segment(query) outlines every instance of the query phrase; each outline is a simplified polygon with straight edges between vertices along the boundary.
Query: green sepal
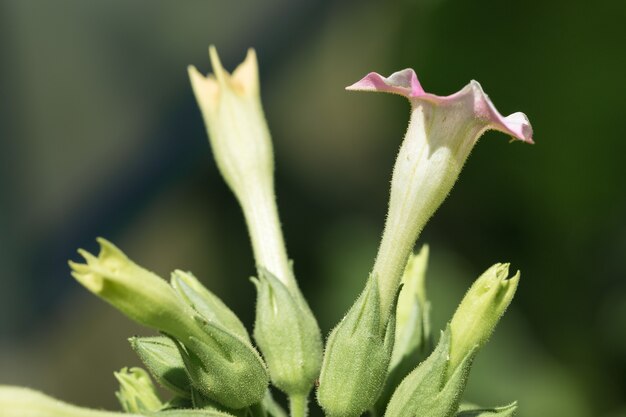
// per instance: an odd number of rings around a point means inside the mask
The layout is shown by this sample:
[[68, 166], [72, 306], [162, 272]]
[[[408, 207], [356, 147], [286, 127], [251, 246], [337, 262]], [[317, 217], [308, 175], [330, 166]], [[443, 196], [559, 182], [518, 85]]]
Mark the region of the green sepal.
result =
[[115, 394], [124, 411], [128, 413], [143, 413], [156, 411], [162, 409], [164, 405], [158, 396], [156, 389], [146, 371], [138, 367], [128, 368], [124, 367], [118, 372], [114, 372], [115, 377], [119, 383], [119, 390]]
[[186, 398], [190, 397], [191, 384], [185, 369], [183, 360], [176, 345], [169, 337], [161, 336], [156, 336], [152, 337], [134, 337], [128, 338], [132, 348], [137, 354], [148, 370], [158, 383], [178, 395]]
[[249, 414], [249, 408], [243, 408], [235, 410], [225, 407], [221, 404], [207, 397], [195, 388], [191, 388], [191, 398], [192, 408], [197, 409], [216, 411], [230, 414], [236, 417], [247, 417]]
[[425, 275], [428, 261], [429, 249], [428, 245], [423, 245], [422, 249], [416, 254], [412, 254], [409, 258], [402, 279], [403, 288], [400, 292], [397, 305], [395, 341], [390, 365], [385, 385], [374, 407], [377, 415], [383, 415], [386, 407], [395, 389], [406, 376], [410, 372], [432, 352], [432, 339], [430, 329], [430, 303], [427, 299], [425, 288]]
[[430, 321], [430, 303], [426, 297], [425, 284], [425, 277], [429, 253], [429, 246], [425, 244], [418, 253], [410, 255], [402, 277], [402, 289], [399, 295], [397, 306], [395, 340], [390, 367], [391, 371], [405, 359], [418, 356], [431, 348]]
[[443, 333], [437, 346], [430, 356], [405, 378], [395, 391], [387, 407], [384, 417], [404, 417], [409, 416], [432, 417], [447, 417], [454, 416], [458, 409], [461, 396], [465, 388], [469, 372], [476, 350], [469, 353], [452, 373], [449, 378], [446, 376], [449, 363], [450, 337], [450, 326]]
[[217, 324], [206, 321], [198, 316], [194, 316], [196, 321], [203, 329], [206, 336], [201, 340], [192, 335], [184, 341], [184, 345], [178, 342], [176, 343], [193, 386], [204, 395], [228, 408], [239, 409], [252, 405], [262, 399], [268, 386], [269, 378], [264, 363], [257, 351], [246, 341]]
[[170, 282], [174, 290], [185, 303], [190, 306], [201, 316], [208, 321], [218, 323], [231, 332], [241, 337], [249, 342], [250, 338], [248, 332], [245, 327], [233, 311], [225, 305], [221, 299], [207, 289], [193, 274], [179, 270], [175, 270], [171, 276]]
[[474, 407], [460, 407], [459, 411], [457, 412], [456, 417], [512, 417], [516, 415], [517, 409], [517, 403], [515, 402], [506, 406], [486, 409], [485, 408], [477, 409]]
[[396, 297], [389, 320], [384, 323], [381, 312], [378, 283], [374, 276], [370, 276], [364, 290], [346, 315], [329, 336], [323, 361], [317, 397], [320, 404], [328, 416], [355, 417], [370, 409], [377, 399], [384, 384], [391, 357], [394, 342]]
[[257, 290], [256, 317], [254, 331], [254, 337], [267, 365], [272, 383], [277, 387], [289, 395], [308, 395], [320, 371], [322, 359], [322, 349], [321, 333], [316, 320], [303, 297], [295, 295], [279, 280], [267, 270], [259, 268], [259, 279], [251, 278]]

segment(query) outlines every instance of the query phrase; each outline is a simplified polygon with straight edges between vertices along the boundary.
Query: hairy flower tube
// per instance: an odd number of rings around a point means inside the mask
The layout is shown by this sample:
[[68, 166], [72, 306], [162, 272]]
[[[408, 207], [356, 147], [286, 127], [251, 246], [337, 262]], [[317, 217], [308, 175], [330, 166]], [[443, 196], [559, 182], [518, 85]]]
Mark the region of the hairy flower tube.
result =
[[190, 66], [188, 70], [194, 93], [203, 116], [215, 160], [221, 174], [241, 205], [249, 231], [256, 263], [271, 272], [286, 285], [292, 287], [297, 286], [289, 263], [276, 207], [273, 177], [274, 169], [273, 149], [270, 134], [261, 104], [258, 74], [258, 66], [255, 51], [250, 49], [243, 63], [239, 65], [231, 75], [223, 68], [215, 47], [210, 46], [209, 53], [214, 73], [207, 76], [202, 76], [194, 66]]
[[[380, 324], [382, 329], [396, 312], [394, 306], [404, 269], [419, 234], [428, 220], [443, 201], [453, 186], [472, 148], [483, 133], [491, 129], [498, 130], [526, 143], [532, 143], [532, 129], [524, 113], [517, 113], [504, 117], [499, 113], [476, 81], [472, 81], [460, 91], [449, 96], [438, 96], [424, 92], [413, 69], [404, 69], [386, 78], [376, 73], [371, 73], [346, 89], [350, 90], [382, 92], [398, 94], [407, 98], [411, 105], [411, 118], [393, 170], [388, 212], [383, 234], [371, 276], [378, 281], [381, 320]], [[372, 358], [365, 354], [366, 350], [354, 352], [353, 372], [334, 373], [332, 367], [349, 347], [350, 342], [332, 337], [342, 333], [341, 328], [350, 321], [343, 319], [331, 334], [325, 354], [318, 395], [321, 404], [329, 415], [357, 416], [371, 407], [380, 391], [354, 392], [354, 398], [336, 398], [350, 378], [360, 378], [363, 386], [373, 386], [383, 379], [392, 356], [382, 356], [377, 359], [382, 363], [372, 364]], [[379, 369], [381, 374], [373, 375], [371, 369]], [[367, 368], [368, 372], [361, 375], [358, 371]], [[350, 413], [346, 412], [345, 404], [350, 404]]]

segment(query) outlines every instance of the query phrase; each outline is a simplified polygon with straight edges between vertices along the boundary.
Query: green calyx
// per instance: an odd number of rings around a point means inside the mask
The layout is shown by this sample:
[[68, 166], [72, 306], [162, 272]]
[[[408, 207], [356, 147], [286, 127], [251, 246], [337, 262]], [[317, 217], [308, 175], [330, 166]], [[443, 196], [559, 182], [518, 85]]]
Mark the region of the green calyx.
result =
[[265, 365], [258, 353], [248, 342], [233, 334], [219, 325], [205, 321], [202, 317], [196, 316], [195, 320], [202, 328], [206, 336], [200, 339], [194, 336], [190, 337], [182, 343], [176, 343], [194, 388], [209, 398], [229, 408], [237, 409], [249, 406], [261, 400], [265, 394], [269, 381]]
[[393, 306], [394, 314], [388, 314], [389, 320], [385, 322], [381, 313], [377, 280], [371, 275], [365, 289], [347, 314], [329, 336], [326, 346], [317, 394], [318, 401], [330, 417], [355, 417], [360, 415], [374, 404], [384, 384], [393, 348], [395, 325], [395, 302]]
[[129, 339], [132, 348], [142, 361], [148, 370], [158, 383], [180, 396], [187, 398], [190, 396], [191, 384], [188, 376], [185, 370], [183, 360], [175, 343], [170, 338], [163, 336], [155, 336], [153, 337], [133, 337]]
[[219, 324], [234, 334], [249, 342], [250, 340], [247, 330], [233, 311], [224, 304], [221, 299], [207, 289], [193, 274], [179, 270], [175, 270], [171, 276], [171, 285], [184, 303], [188, 305], [207, 321], [213, 322]]
[[409, 374], [396, 389], [386, 409], [385, 417], [404, 417], [409, 416], [432, 417], [449, 417], [454, 415], [458, 408], [461, 396], [464, 390], [471, 365], [476, 350], [468, 353], [456, 369], [447, 377], [447, 370], [450, 365], [449, 361], [450, 341], [450, 327], [443, 333], [437, 346], [430, 356]]
[[257, 299], [254, 337], [264, 357], [273, 384], [289, 395], [307, 396], [320, 372], [322, 357], [322, 347], [321, 334], [317, 322], [305, 300], [299, 293], [296, 295], [271, 273], [261, 267], [258, 279], [251, 278], [257, 290]]

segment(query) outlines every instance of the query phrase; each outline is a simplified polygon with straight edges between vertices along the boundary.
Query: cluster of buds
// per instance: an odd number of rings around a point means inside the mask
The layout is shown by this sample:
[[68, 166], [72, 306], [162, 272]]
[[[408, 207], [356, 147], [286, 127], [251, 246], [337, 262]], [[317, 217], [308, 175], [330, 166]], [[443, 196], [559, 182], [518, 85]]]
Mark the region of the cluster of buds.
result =
[[[287, 417], [281, 406], [271, 397], [270, 384], [287, 394], [291, 417], [306, 417], [310, 393], [317, 384], [317, 400], [328, 417], [357, 417], [366, 412], [387, 417], [511, 417], [517, 404], [483, 410], [460, 403], [473, 360], [513, 298], [520, 274], [509, 277], [509, 264], [495, 264], [474, 282], [435, 346], [432, 339], [425, 283], [429, 249], [425, 245], [417, 255], [412, 251], [421, 230], [451, 190], [473, 146], [485, 130], [496, 129], [524, 142], [532, 143], [532, 129], [524, 113], [502, 117], [475, 80], [455, 94], [443, 97], [424, 92], [413, 70], [403, 70], [385, 78], [373, 72], [347, 89], [394, 93], [408, 98], [412, 115], [393, 170], [388, 214], [377, 256], [362, 293], [328, 337], [325, 350], [317, 321], [299, 288], [285, 246], [276, 205], [272, 143], [261, 103], [256, 55], [251, 49], [243, 63], [230, 75], [223, 67], [214, 47], [208, 49], [214, 73], [204, 77], [192, 66], [188, 73], [204, 119], [216, 164], [240, 205], [247, 224], [258, 276], [251, 279], [258, 293], [253, 339], [235, 313], [190, 273], [175, 269], [168, 282], [131, 261], [119, 248], [101, 238], [98, 256], [79, 249], [85, 263], [69, 262], [76, 281], [132, 319], [161, 333], [157, 336], [130, 338], [130, 344], [147, 369], [125, 368], [115, 374], [120, 386], [117, 396], [125, 412], [146, 416]], [[0, 408], [10, 410], [2, 416], [33, 415], [42, 409], [54, 410], [57, 415], [78, 415], [75, 408], [31, 391], [0, 387]], [[172, 398], [162, 401], [150, 377], [171, 392]], [[116, 415], [93, 411], [92, 415]]]

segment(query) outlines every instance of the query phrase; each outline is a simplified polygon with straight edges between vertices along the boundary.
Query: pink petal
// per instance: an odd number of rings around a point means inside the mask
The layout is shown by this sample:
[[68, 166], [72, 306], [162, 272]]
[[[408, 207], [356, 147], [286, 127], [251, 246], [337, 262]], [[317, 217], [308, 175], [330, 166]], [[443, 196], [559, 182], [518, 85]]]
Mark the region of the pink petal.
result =
[[415, 73], [412, 69], [405, 69], [394, 73], [388, 78], [382, 77], [379, 73], [372, 72], [356, 83], [345, 88], [348, 90], [357, 91], [368, 91], [385, 92], [399, 94], [409, 98], [415, 97], [425, 93], [420, 84]]
[[532, 138], [533, 132], [529, 120], [525, 114], [518, 112], [505, 117], [499, 113], [478, 82], [472, 81], [461, 90], [448, 96], [438, 96], [424, 91], [413, 69], [405, 69], [394, 73], [388, 77], [384, 77], [377, 73], [372, 72], [356, 83], [345, 89], [353, 91], [363, 91], [384, 92], [403, 95], [414, 104], [422, 102], [429, 102], [437, 106], [472, 106], [471, 112], [475, 118], [484, 121], [486, 129], [495, 129], [527, 143], [534, 143]]

